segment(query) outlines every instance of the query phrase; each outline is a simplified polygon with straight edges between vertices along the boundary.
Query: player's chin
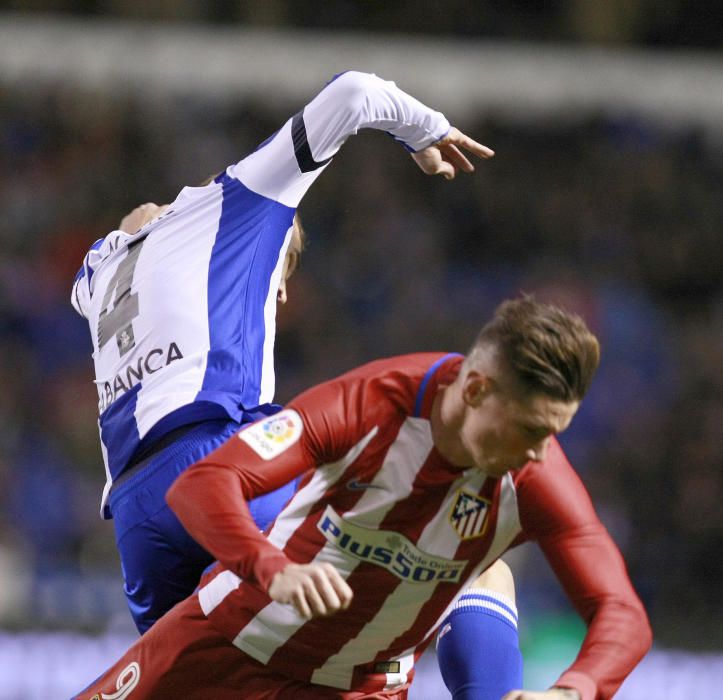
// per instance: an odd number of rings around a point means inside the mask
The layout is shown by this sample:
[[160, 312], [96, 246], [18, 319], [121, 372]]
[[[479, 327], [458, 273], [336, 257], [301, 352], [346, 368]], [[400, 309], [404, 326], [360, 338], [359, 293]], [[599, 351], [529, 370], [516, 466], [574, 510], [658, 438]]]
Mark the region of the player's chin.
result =
[[492, 460], [487, 460], [485, 464], [481, 468], [487, 475], [494, 477], [501, 477], [510, 471], [521, 468], [522, 464], [517, 464], [509, 460], [502, 460], [494, 459]]

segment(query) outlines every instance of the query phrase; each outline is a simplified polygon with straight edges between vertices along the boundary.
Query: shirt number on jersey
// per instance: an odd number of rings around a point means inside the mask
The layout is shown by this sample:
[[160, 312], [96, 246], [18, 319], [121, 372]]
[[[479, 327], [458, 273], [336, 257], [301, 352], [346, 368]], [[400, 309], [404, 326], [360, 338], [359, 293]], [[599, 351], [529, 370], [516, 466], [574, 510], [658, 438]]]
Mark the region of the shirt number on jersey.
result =
[[114, 335], [121, 357], [135, 345], [132, 321], [139, 315], [138, 297], [136, 293], [131, 293], [131, 286], [136, 265], [146, 237], [129, 244], [127, 255], [118, 266], [106, 289], [98, 322], [98, 345], [100, 350]]

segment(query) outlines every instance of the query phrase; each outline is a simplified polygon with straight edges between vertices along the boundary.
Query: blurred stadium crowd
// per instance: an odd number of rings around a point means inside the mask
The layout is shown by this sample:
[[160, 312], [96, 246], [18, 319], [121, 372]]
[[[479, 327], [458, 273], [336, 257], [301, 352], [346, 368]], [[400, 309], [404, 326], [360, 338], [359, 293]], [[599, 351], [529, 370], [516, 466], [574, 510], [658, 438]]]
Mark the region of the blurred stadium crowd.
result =
[[531, 0], [475, 0], [430, 0], [422, 6], [416, 0], [338, 0], [322, 3], [304, 3], [293, 0], [186, 0], [181, 3], [174, 0], [0, 0], [0, 8], [123, 18], [168, 19], [194, 23], [237, 24], [252, 26], [279, 26], [372, 32], [398, 31], [439, 36], [446, 34], [461, 37], [482, 36], [494, 38], [545, 41], [599, 42], [618, 44], [636, 43], [652, 46], [677, 46], [720, 47], [723, 21], [723, 5], [715, 0], [607, 0], [601, 3], [590, 0], [553, 0], [546, 2]]
[[[306, 387], [375, 357], [416, 350], [466, 350], [481, 324], [500, 300], [524, 290], [581, 312], [599, 335], [603, 348], [602, 366], [586, 403], [562, 440], [593, 496], [601, 516], [625, 554], [634, 581], [649, 609], [659, 645], [722, 650], [718, 597], [723, 587], [723, 473], [719, 445], [723, 414], [723, 302], [721, 238], [723, 227], [723, 134], [660, 126], [626, 115], [604, 114], [562, 124], [489, 121], [461, 124], [465, 131], [497, 151], [497, 158], [451, 184], [426, 179], [381, 133], [351, 140], [301, 204], [310, 242], [279, 318], [277, 349], [277, 400], [284, 401]], [[300, 105], [281, 111], [262, 102], [181, 98], [137, 99], [46, 85], [0, 88], [0, 388], [0, 629], [130, 629], [111, 525], [97, 516], [104, 477], [96, 427], [97, 401], [85, 321], [74, 313], [68, 298], [72, 280], [89, 245], [115, 227], [123, 214], [141, 202], [171, 200], [183, 184], [195, 184], [250, 151]], [[432, 3], [429, 13], [410, 12], [408, 3], [335, 2], [312, 17], [309, 4], [266, 0], [251, 2], [78, 1], [26, 0], [0, 3], [3, 8], [75, 11], [159, 18], [170, 13], [183, 20], [385, 29], [390, 19], [410, 31], [477, 33], [500, 37], [554, 38], [718, 47], [721, 3], [663, 2], [650, 22], [650, 2], [485, 3], [485, 13], [468, 14], [468, 2]], [[522, 616], [565, 609], [563, 596], [550, 576], [540, 577], [541, 558], [530, 547], [514, 561]]]

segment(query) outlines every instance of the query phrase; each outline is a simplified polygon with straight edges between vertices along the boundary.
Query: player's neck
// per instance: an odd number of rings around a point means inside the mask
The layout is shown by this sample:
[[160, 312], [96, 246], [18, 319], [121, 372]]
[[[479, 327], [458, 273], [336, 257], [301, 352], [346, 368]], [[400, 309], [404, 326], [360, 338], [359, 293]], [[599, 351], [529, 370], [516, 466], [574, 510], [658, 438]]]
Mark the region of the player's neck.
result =
[[461, 469], [470, 467], [469, 459], [459, 439], [459, 430], [462, 424], [464, 413], [463, 406], [457, 399], [454, 384], [440, 387], [433, 403], [430, 418], [432, 436], [435, 447], [441, 456], [452, 465]]

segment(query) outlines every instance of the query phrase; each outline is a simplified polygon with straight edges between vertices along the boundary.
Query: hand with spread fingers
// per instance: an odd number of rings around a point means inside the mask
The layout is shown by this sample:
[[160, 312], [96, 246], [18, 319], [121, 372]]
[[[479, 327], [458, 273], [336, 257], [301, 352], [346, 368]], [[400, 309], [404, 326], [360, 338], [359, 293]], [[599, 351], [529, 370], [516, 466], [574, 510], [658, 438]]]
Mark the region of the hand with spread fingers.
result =
[[463, 151], [466, 151], [482, 159], [491, 159], [495, 154], [493, 150], [475, 141], [461, 132], [456, 127], [451, 127], [447, 135], [440, 140], [426, 148], [411, 154], [416, 163], [425, 174], [432, 175], [440, 175], [449, 180], [453, 179], [459, 171], [470, 173], [474, 171], [475, 167]]
[[353, 596], [352, 590], [336, 569], [329, 563], [313, 564], [290, 564], [274, 576], [268, 591], [269, 595], [274, 601], [293, 605], [301, 616], [307, 619], [328, 616], [349, 607]]

